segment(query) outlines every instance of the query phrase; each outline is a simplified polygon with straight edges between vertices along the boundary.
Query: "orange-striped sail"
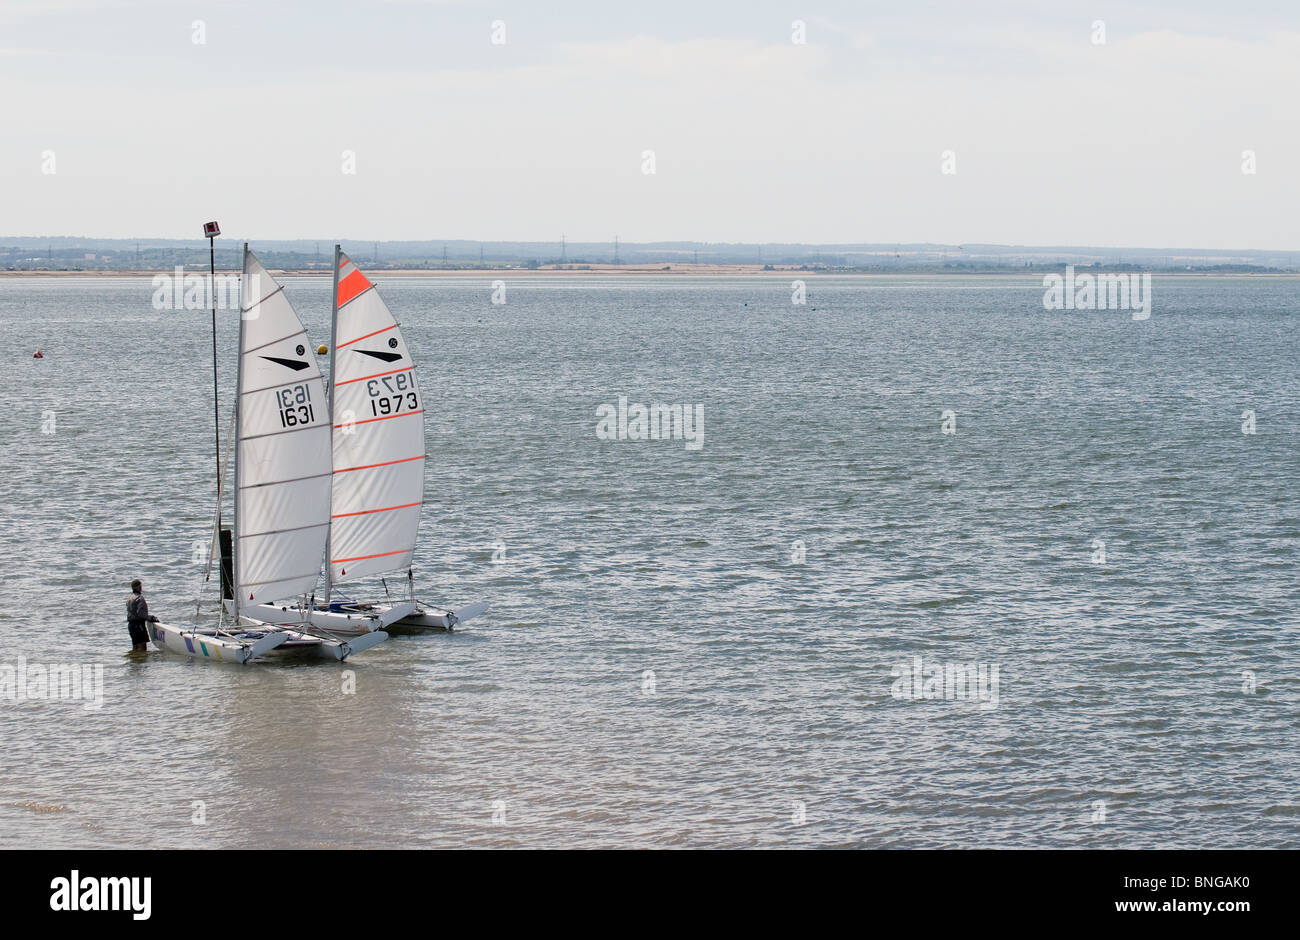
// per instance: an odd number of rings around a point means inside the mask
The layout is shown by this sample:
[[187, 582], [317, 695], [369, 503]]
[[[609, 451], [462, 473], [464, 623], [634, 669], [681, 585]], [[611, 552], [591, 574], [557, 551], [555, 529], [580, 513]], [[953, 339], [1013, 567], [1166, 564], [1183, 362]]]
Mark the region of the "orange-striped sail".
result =
[[326, 575], [330, 584], [407, 568], [411, 563], [420, 521], [424, 484], [424, 407], [413, 362], [400, 327], [372, 283], [336, 245], [331, 387], [333, 469], [331, 493], [331, 522]]

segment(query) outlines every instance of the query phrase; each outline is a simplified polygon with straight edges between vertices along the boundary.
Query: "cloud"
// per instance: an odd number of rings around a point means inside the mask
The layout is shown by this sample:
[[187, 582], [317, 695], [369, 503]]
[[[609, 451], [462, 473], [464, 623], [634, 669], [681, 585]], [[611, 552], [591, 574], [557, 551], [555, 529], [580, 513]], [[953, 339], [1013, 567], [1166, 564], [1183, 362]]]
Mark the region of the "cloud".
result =
[[[751, 38], [666, 39], [642, 34], [580, 42], [563, 36], [530, 48], [527, 61], [483, 40], [472, 67], [442, 68], [408, 60], [363, 68], [338, 64], [270, 74], [242, 69], [239, 49], [216, 92], [203, 69], [178, 68], [172, 81], [147, 83], [119, 71], [95, 75], [95, 93], [130, 109], [85, 109], [86, 81], [51, 75], [39, 97], [11, 96], [13, 139], [0, 157], [0, 173], [35, 175], [39, 150], [58, 144], [60, 177], [22, 190], [7, 211], [20, 229], [58, 231], [87, 216], [122, 219], [131, 231], [167, 234], [180, 206], [226, 194], [268, 236], [366, 232], [380, 238], [453, 236], [502, 238], [579, 237], [758, 239], [1180, 245], [1188, 247], [1296, 247], [1299, 223], [1275, 208], [1300, 199], [1300, 183], [1287, 171], [1300, 153], [1300, 129], [1276, 116], [1288, 114], [1300, 34], [1285, 31], [1247, 38], [1157, 29], [1126, 34], [1112, 27], [1105, 46], [1093, 46], [1083, 20], [1073, 29], [976, 27], [955, 32], [871, 30], [880, 40], [868, 56], [853, 45], [870, 39], [859, 27], [811, 29], [808, 45]], [[239, 112], [223, 111], [228, 143], [212, 148], [206, 108], [243, 102]], [[1243, 179], [1239, 154], [1256, 149], [1261, 172]], [[341, 151], [357, 152], [357, 176], [340, 175]], [[940, 174], [940, 154], [955, 150], [958, 174]], [[94, 177], [98, 182], [69, 201], [73, 180]], [[641, 173], [643, 151], [655, 150], [657, 174]]]
[[[860, 28], [843, 26], [836, 23], [826, 17], [818, 16], [813, 18], [813, 23], [846, 40], [850, 47], [857, 50], [864, 50], [876, 48], [879, 44], [877, 37], [874, 33]], [[809, 37], [810, 42], [815, 41], [814, 37]]]

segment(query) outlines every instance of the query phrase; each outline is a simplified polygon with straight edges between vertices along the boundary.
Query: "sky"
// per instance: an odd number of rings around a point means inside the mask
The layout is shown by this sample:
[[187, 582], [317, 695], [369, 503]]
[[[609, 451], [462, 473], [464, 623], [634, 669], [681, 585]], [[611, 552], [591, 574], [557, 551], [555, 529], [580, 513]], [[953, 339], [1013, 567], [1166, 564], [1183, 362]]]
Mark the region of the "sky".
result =
[[1300, 250], [1300, 3], [1278, 2], [881, 2], [564, 2], [372, 0], [366, 3], [187, 0], [0, 0], [0, 236], [195, 237], [206, 219], [255, 238], [441, 239], [570, 241], [915, 242]]

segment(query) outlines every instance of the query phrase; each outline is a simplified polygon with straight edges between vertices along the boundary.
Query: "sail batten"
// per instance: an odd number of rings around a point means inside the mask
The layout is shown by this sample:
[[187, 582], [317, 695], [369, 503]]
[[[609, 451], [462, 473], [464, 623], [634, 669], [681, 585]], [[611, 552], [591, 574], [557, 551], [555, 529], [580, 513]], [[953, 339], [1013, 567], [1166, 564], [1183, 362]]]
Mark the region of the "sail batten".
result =
[[418, 535], [424, 487], [424, 407], [415, 369], [400, 326], [371, 282], [341, 250], [336, 254], [331, 384], [332, 440], [331, 523], [327, 570], [331, 584], [409, 567]]
[[247, 252], [242, 280], [238, 412], [236, 600], [241, 608], [297, 596], [313, 590], [329, 533], [329, 504], [332, 473], [329, 408], [322, 375], [303, 326], [287, 296], [253, 254]]

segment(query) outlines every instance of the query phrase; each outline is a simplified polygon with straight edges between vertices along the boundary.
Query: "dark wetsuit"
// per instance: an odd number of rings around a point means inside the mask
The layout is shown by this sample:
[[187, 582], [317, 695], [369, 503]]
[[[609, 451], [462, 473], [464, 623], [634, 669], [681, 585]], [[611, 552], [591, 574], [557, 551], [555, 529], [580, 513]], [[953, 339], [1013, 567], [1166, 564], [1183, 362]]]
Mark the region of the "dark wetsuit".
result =
[[148, 621], [156, 622], [156, 618], [149, 614], [146, 599], [140, 594], [131, 594], [126, 603], [128, 629], [133, 644], [146, 644], [150, 641], [147, 626]]

